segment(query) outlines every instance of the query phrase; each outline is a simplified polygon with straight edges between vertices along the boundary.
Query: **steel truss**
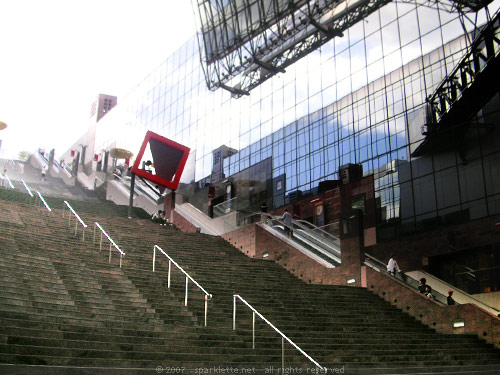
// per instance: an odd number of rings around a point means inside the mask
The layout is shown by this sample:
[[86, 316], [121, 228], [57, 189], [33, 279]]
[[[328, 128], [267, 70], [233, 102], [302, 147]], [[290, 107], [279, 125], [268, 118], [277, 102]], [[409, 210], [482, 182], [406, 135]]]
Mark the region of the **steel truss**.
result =
[[435, 91], [427, 100], [427, 122], [423, 128], [423, 133], [426, 137], [423, 143], [414, 151], [413, 156], [420, 156], [429, 151], [441, 149], [445, 146], [460, 146], [461, 139], [465, 136], [467, 130], [471, 125], [469, 121], [500, 88], [500, 10], [482, 29], [478, 31], [468, 51], [450, 74], [446, 77]]
[[[211, 90], [222, 88], [231, 92], [234, 97], [240, 97], [278, 73], [285, 72], [286, 68], [335, 37], [341, 37], [346, 30], [392, 0], [347, 0], [343, 1], [327, 0], [289, 0], [286, 8], [283, 0], [193, 0], [199, 9], [201, 24], [199, 39], [201, 59], [207, 86]], [[409, 0], [405, 3], [415, 3], [465, 15], [469, 12], [476, 12], [486, 6], [491, 1], [463, 1]], [[242, 30], [243, 26], [247, 26], [248, 30]]]

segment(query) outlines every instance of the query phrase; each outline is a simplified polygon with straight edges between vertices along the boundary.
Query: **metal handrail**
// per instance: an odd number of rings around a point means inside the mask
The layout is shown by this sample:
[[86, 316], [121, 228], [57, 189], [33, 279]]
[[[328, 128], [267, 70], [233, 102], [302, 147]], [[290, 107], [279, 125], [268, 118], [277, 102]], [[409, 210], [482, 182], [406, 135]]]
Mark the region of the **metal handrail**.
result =
[[111, 263], [112, 245], [120, 254], [120, 269], [122, 266], [122, 259], [125, 255], [125, 254], [116, 244], [101, 226], [98, 222], [95, 222], [94, 231], [93, 242], [95, 245], [95, 239], [96, 227], [98, 227], [101, 232], [100, 241], [100, 252], [102, 249], [102, 235], [104, 234], [110, 242], [109, 251], [109, 262], [107, 263]]
[[37, 194], [40, 199], [44, 204], [48, 211], [50, 212], [52, 211], [51, 209], [39, 191], [37, 191]]
[[292, 220], [292, 222], [296, 224], [300, 227], [300, 226], [309, 227], [308, 229], [318, 233], [328, 238], [332, 238], [333, 243], [334, 242], [339, 242], [340, 240], [338, 237], [326, 231], [321, 227], [317, 227], [317, 226], [305, 220]]
[[28, 193], [32, 199], [34, 196], [33, 194], [23, 179], [21, 179], [21, 181], [28, 192]]
[[[305, 231], [307, 234], [309, 236], [323, 245], [326, 239], [327, 246], [331, 248], [331, 244], [339, 248], [333, 248], [337, 256], [341, 256], [340, 243], [340, 239], [337, 237], [327, 232], [304, 220], [292, 220], [292, 226], [294, 225], [303, 231]], [[318, 235], [322, 237], [318, 239]]]
[[15, 188], [8, 176], [5, 174], [1, 174], [0, 172], [0, 177], [1, 175], [2, 179], [6, 179], [8, 182], [11, 189], [15, 189]]
[[[77, 234], [77, 227], [78, 221], [80, 222], [83, 228], [82, 232], [83, 232], [82, 238], [82, 242], [84, 242], [85, 238], [85, 229], [88, 227], [70, 205], [67, 201], [64, 201], [65, 204], [73, 214], [75, 217], [75, 237]], [[69, 217], [68, 224], [70, 227], [71, 225], [71, 215], [68, 214], [68, 219]], [[63, 211], [62, 215], [64, 219], [64, 205], [63, 207]]]
[[[136, 179], [134, 186], [134, 194], [139, 196], [140, 195], [145, 195], [154, 201], [156, 201], [158, 198], [150, 194], [146, 189], [141, 186], [141, 181]], [[115, 177], [117, 181], [118, 181], [122, 184], [121, 185], [128, 189], [130, 192], [131, 186], [131, 184], [130, 179], [126, 179], [114, 173], [113, 172], [113, 177]]]
[[158, 245], [154, 245], [153, 254], [153, 272], [155, 272], [156, 249], [158, 248], [169, 260], [168, 275], [168, 281], [167, 285], [170, 289], [171, 281], [171, 266], [172, 262], [186, 277], [185, 294], [185, 299], [184, 306], [187, 306], [188, 300], [188, 280], [191, 280], [205, 295], [204, 299], [205, 299], [204, 324], [205, 328], [207, 325], [207, 316], [208, 300], [213, 298], [212, 294], [209, 293], [197, 282], [180, 266], [162, 249]]
[[291, 225], [286, 225], [281, 218], [281, 216], [276, 216], [268, 215], [271, 217], [266, 220], [267, 225], [276, 226], [271, 223], [275, 221], [284, 228], [286, 227], [290, 229], [293, 233], [292, 239], [298, 240], [313, 248], [324, 256], [333, 259], [336, 263], [341, 264], [341, 257], [340, 244], [326, 241], [315, 236], [305, 226], [298, 224], [296, 220], [292, 220]]
[[233, 295], [233, 330], [236, 330], [236, 298], [240, 299], [247, 307], [251, 309], [253, 314], [252, 325], [252, 349], [255, 349], [255, 315], [259, 316], [262, 320], [277, 332], [282, 338], [282, 369], [285, 370], [284, 355], [284, 346], [285, 340], [287, 341], [303, 355], [322, 371], [323, 373], [327, 373], [327, 368], [322, 366], [306, 353], [298, 346], [270, 322], [254, 308], [243, 298], [239, 295]]

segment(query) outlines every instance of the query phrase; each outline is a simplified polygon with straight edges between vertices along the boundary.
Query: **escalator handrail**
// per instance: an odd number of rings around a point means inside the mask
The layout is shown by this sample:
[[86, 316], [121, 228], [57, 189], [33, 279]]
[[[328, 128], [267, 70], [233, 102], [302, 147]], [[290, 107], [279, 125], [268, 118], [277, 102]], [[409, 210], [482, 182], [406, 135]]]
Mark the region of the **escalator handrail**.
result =
[[[410, 276], [406, 274], [405, 275], [406, 280], [395, 277], [386, 272], [388, 266], [383, 262], [369, 254], [365, 253], [365, 257], [364, 264], [372, 268], [376, 267], [378, 268], [382, 268], [387, 275], [396, 279], [403, 282], [410, 287], [414, 289], [418, 290], [418, 287], [416, 288], [407, 281], [412, 279], [417, 286], [419, 282]], [[446, 304], [446, 299], [447, 297], [433, 289], [431, 293], [434, 297], [434, 300], [441, 303]], [[370, 264], [370, 262], [365, 259], [367, 258], [374, 263], [377, 265]]]
[[339, 238], [327, 232], [313, 224], [307, 221], [303, 220], [292, 220], [293, 223], [298, 223], [299, 227], [302, 225], [302, 226], [306, 226], [309, 225], [309, 226], [315, 233], [319, 232], [327, 237], [332, 237], [334, 242], [339, 242], [340, 240]]
[[334, 254], [329, 251], [330, 254], [337, 257], [341, 254], [340, 246], [334, 246], [330, 243], [326, 243], [323, 241], [312, 235], [309, 231], [305, 230], [300, 226], [297, 228], [294, 227], [294, 223], [296, 226], [296, 220], [292, 220], [292, 224], [293, 225], [289, 226], [284, 223], [278, 215], [278, 217], [264, 214], [269, 217], [273, 220], [276, 221], [281, 225], [288, 228], [292, 231], [298, 231], [299, 228], [303, 230], [299, 232], [303, 235], [310, 241], [314, 242], [316, 246], [325, 247], [329, 249], [333, 250]]

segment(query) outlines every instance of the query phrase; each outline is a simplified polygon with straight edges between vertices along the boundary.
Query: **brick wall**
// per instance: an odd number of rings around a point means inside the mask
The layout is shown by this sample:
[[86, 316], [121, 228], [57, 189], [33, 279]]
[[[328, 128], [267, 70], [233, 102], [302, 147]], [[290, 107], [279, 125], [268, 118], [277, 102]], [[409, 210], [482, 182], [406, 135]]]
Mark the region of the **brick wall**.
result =
[[163, 209], [165, 212], [166, 217], [170, 220], [172, 213], [175, 208], [175, 195], [172, 193], [168, 193], [170, 194], [165, 195], [164, 200], [164, 205]]
[[172, 211], [173, 217], [173, 222], [176, 226], [179, 229], [183, 232], [190, 233], [194, 233], [198, 230], [195, 226], [185, 219], [185, 218], [175, 211]]
[[[255, 233], [255, 229], [256, 225], [252, 224], [241, 228], [235, 231], [223, 234], [222, 237], [228, 242], [242, 252], [248, 256], [253, 258], [257, 258], [256, 250]], [[259, 258], [262, 258], [262, 254], [266, 251], [261, 249]]]
[[[385, 273], [378, 272], [368, 267], [363, 267], [362, 271], [368, 290], [379, 296], [436, 331], [440, 333], [453, 334], [473, 334], [486, 341], [500, 348], [500, 318], [493, 316], [480, 308], [472, 304], [468, 304], [449, 306], [442, 305], [435, 301], [425, 297], [413, 289], [389, 276]], [[465, 322], [465, 327], [457, 328], [453, 328], [453, 321], [457, 319], [463, 319]]]

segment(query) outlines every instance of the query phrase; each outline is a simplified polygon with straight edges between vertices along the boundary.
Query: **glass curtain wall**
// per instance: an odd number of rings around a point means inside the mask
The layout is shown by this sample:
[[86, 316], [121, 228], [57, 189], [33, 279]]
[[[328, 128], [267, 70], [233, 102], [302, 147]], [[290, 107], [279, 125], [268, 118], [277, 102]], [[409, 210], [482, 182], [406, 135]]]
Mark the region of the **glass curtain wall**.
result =
[[[487, 208], [487, 195], [468, 197], [459, 194], [437, 206], [435, 196], [441, 194], [441, 184], [455, 181], [456, 186], [469, 183], [463, 178], [484, 177], [477, 175], [485, 163], [497, 163], [499, 156], [478, 157], [475, 176], [463, 177], [470, 172], [461, 171], [455, 158], [441, 170], [435, 171], [433, 159], [412, 160], [410, 154], [423, 138], [421, 128], [425, 121], [425, 100], [453, 68], [467, 50], [467, 43], [458, 15], [412, 3], [390, 3], [349, 29], [342, 38], [336, 38], [255, 89], [248, 96], [236, 99], [222, 89], [212, 92], [207, 90], [199, 59], [198, 45], [194, 36], [147, 77], [104, 118], [98, 124], [95, 151], [108, 149], [112, 145], [137, 152], [147, 129], [192, 148], [191, 161], [195, 165], [191, 179], [198, 181], [212, 174], [212, 151], [223, 145], [240, 151], [223, 160], [225, 178], [231, 176], [271, 156], [273, 178], [284, 176], [284, 195], [298, 191], [313, 191], [321, 181], [335, 179], [340, 166], [350, 163], [362, 164], [365, 175], [373, 173], [380, 220], [400, 219], [410, 223], [434, 216], [457, 205], [461, 208], [479, 202]], [[492, 214], [491, 210], [475, 209], [476, 217]], [[489, 5], [493, 14], [500, 4], [498, 0]], [[485, 21], [484, 13], [479, 13], [479, 18]], [[490, 195], [498, 195], [499, 191], [492, 191]]]

